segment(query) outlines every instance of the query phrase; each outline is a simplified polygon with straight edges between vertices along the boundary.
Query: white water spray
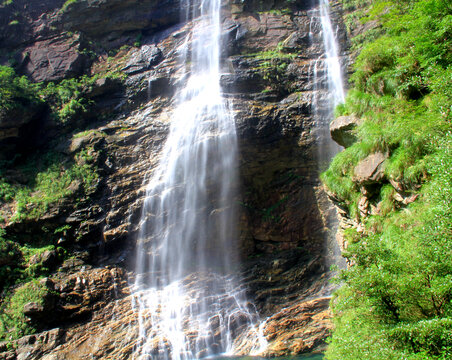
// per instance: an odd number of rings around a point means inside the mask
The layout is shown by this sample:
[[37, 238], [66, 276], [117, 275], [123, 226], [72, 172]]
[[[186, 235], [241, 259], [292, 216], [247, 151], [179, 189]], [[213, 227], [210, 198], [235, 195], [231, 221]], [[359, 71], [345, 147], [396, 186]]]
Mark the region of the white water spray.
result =
[[329, 13], [330, 9], [328, 0], [320, 0], [321, 25], [322, 25], [323, 38], [328, 76], [328, 87], [333, 100], [333, 107], [345, 101], [345, 97], [342, 73], [339, 57], [339, 53], [335, 35], [333, 31]]
[[139, 227], [134, 303], [139, 319], [139, 338], [134, 357], [138, 359], [152, 358], [181, 360], [196, 359], [223, 353], [233, 353], [235, 341], [255, 327], [257, 314], [245, 299], [244, 290], [230, 273], [236, 262], [236, 210], [234, 204], [237, 176], [237, 147], [234, 121], [222, 97], [220, 85], [220, 0], [205, 0], [192, 3], [194, 26], [191, 35], [191, 53], [188, 42], [182, 52], [187, 82], [184, 88], [179, 91], [177, 106], [173, 114], [169, 134], [163, 149], [160, 161], [148, 184]]
[[[345, 94], [338, 46], [329, 13], [330, 11], [328, 0], [319, 0], [319, 10], [311, 12], [310, 27], [316, 28], [320, 22], [319, 31], [323, 45], [323, 52], [318, 59], [313, 60], [313, 64], [312, 110], [314, 121], [316, 125], [315, 130], [316, 135], [319, 146], [318, 161], [319, 167], [321, 171], [326, 169], [333, 156], [341, 150], [341, 147], [331, 140], [329, 132], [329, 124], [333, 117], [333, 113], [335, 106], [345, 101]], [[314, 45], [319, 38], [310, 32], [310, 38]]]
[[[337, 153], [341, 151], [341, 147], [331, 139], [329, 128], [329, 124], [333, 117], [334, 108], [345, 101], [345, 94], [338, 45], [330, 17], [330, 9], [328, 0], [319, 0], [319, 11], [312, 11], [310, 22], [320, 22], [323, 47], [323, 52], [318, 59], [313, 60], [313, 80], [312, 111], [315, 124], [315, 131], [317, 135], [318, 148], [317, 159], [319, 170], [323, 171], [327, 169], [332, 159]], [[326, 261], [325, 265], [328, 267], [334, 264], [340, 268], [345, 267], [345, 262], [343, 258], [335, 236], [337, 224], [329, 224], [330, 232], [325, 239], [325, 257]], [[310, 39], [319, 41], [318, 37], [315, 37], [310, 31]], [[328, 288], [328, 294], [332, 288]]]

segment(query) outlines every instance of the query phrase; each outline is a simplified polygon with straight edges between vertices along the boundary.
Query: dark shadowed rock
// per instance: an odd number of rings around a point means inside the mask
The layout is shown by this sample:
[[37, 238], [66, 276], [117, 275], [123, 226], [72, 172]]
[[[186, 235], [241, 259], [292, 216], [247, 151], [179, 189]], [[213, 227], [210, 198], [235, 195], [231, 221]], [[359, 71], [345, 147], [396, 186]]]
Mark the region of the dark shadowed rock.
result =
[[27, 133], [27, 128], [33, 128], [32, 122], [37, 119], [43, 111], [44, 107], [42, 103], [34, 102], [25, 98], [16, 99], [20, 105], [7, 110], [3, 109], [0, 109], [0, 141], [9, 138], [16, 138], [16, 142], [26, 141], [29, 139], [19, 139], [19, 137]]
[[97, 38], [108, 35], [110, 41], [124, 32], [148, 29], [150, 30], [163, 29], [177, 23], [180, 18], [180, 2], [177, 0], [166, 0], [162, 1], [152, 0], [85, 0], [73, 2], [61, 14], [61, 22], [65, 29], [72, 31], [81, 31], [89, 36]]
[[31, 302], [24, 305], [23, 312], [25, 316], [36, 318], [38, 314], [39, 315], [43, 315], [42, 314], [44, 310], [44, 306], [41, 304], [35, 302]]
[[110, 78], [101, 78], [96, 80], [90, 92], [87, 93], [87, 96], [92, 99], [105, 96], [119, 91], [122, 89], [122, 81], [118, 78]]
[[[30, 1], [28, 0], [16, 0], [8, 2], [4, 0], [0, 8], [0, 47], [12, 49], [16, 50], [20, 46], [32, 42], [37, 39], [42, 40], [58, 34], [57, 29], [49, 26], [55, 13], [65, 2], [64, 0]], [[13, 20], [14, 25], [10, 25]]]
[[34, 255], [31, 259], [30, 258], [29, 265], [43, 264], [41, 265], [48, 268], [52, 268], [55, 264], [57, 259], [57, 255], [55, 250], [47, 250], [43, 252], [44, 253]]

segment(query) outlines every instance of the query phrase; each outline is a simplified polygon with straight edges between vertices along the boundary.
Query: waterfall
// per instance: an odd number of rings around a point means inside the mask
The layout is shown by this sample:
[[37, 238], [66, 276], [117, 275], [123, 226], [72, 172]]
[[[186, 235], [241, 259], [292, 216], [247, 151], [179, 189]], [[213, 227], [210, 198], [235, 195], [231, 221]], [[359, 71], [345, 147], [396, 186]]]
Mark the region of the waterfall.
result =
[[[319, 151], [317, 155], [319, 167], [321, 171], [325, 171], [331, 160], [342, 148], [330, 139], [329, 128], [329, 124], [332, 119], [335, 106], [345, 101], [345, 95], [343, 79], [338, 46], [330, 17], [330, 8], [328, 0], [319, 0], [319, 10], [311, 11], [310, 15], [309, 38], [313, 45], [318, 44], [319, 40], [317, 33], [321, 36], [322, 52], [316, 60], [313, 60], [315, 66], [309, 66], [313, 69], [312, 81], [312, 112], [315, 125], [315, 133], [316, 139], [319, 145]], [[313, 27], [316, 31], [314, 34]]]
[[237, 269], [237, 246], [235, 196], [237, 185], [237, 146], [234, 120], [222, 96], [220, 85], [220, 0], [198, 0], [191, 4], [193, 24], [191, 38], [181, 52], [185, 69], [186, 86], [178, 91], [176, 107], [172, 116], [169, 135], [164, 146], [158, 166], [153, 172], [149, 181], [143, 206], [137, 243], [136, 268], [136, 277], [134, 285], [134, 307], [138, 314], [139, 336], [134, 357], [138, 359], [195, 359], [222, 353], [232, 353], [241, 336], [258, 332], [255, 324], [258, 315], [246, 301], [240, 282], [231, 274], [231, 269]]
[[[312, 43], [316, 41], [322, 43], [323, 51], [317, 59], [313, 61], [312, 108], [312, 112], [315, 125], [316, 140], [318, 145], [317, 160], [320, 172], [325, 171], [328, 167], [332, 159], [342, 148], [330, 138], [329, 124], [332, 119], [335, 106], [345, 101], [345, 95], [343, 79], [338, 46], [330, 17], [330, 8], [328, 0], [319, 0], [319, 10], [311, 12], [310, 18], [309, 37]], [[330, 231], [326, 236], [324, 245], [326, 262], [327, 268], [333, 264], [343, 269], [346, 265], [335, 236], [338, 224], [334, 222], [328, 224]], [[322, 39], [316, 37], [312, 30], [320, 22], [317, 30]]]
[[330, 9], [328, 0], [320, 0], [320, 11], [321, 15], [320, 17], [321, 21], [323, 38], [328, 76], [328, 88], [333, 100], [331, 105], [335, 106], [345, 101], [344, 87], [343, 82], [341, 66], [339, 60], [339, 54], [338, 47], [329, 15]]

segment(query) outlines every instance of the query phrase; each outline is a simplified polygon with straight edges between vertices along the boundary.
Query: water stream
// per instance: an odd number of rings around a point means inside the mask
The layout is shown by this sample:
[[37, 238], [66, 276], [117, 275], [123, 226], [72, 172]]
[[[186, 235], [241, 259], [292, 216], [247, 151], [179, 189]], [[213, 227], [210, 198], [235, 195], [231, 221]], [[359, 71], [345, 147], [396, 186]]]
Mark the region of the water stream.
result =
[[[220, 49], [221, 43], [220, 0], [194, 0], [183, 9], [192, 9], [192, 14], [185, 13], [184, 18], [193, 20], [193, 28], [181, 53], [184, 70], [185, 85], [177, 92], [177, 103], [171, 119], [170, 130], [157, 167], [153, 172], [148, 183], [141, 216], [137, 245], [133, 306], [138, 315], [139, 337], [134, 354], [134, 359], [184, 360], [234, 354], [239, 350], [243, 353], [258, 354], [267, 347], [257, 313], [245, 296], [245, 290], [238, 277], [231, 274], [231, 269], [237, 269], [237, 241], [235, 200], [237, 185], [237, 144], [234, 120], [222, 95], [220, 84]], [[320, 119], [330, 119], [332, 106], [343, 100], [344, 96], [337, 48], [328, 14], [328, 0], [321, 0], [320, 13], [326, 55], [313, 64], [315, 92], [320, 94], [324, 89], [318, 76], [321, 67], [328, 69], [328, 94], [333, 94], [328, 113], [315, 113]], [[318, 106], [319, 98], [314, 95], [314, 106]]]
[[[316, 141], [318, 145], [317, 162], [320, 172], [326, 171], [333, 157], [342, 150], [342, 147], [332, 140], [330, 134], [329, 125], [334, 117], [334, 108], [345, 101], [345, 94], [341, 62], [340, 51], [337, 40], [337, 32], [334, 32], [330, 15], [330, 8], [328, 0], [319, 0], [318, 4], [318, 8], [310, 12], [310, 28], [309, 37], [312, 43], [322, 41], [323, 47], [323, 52], [317, 59], [313, 61], [312, 71], [313, 87], [311, 107], [315, 126]], [[346, 265], [345, 260], [341, 255], [341, 251], [336, 239], [337, 226], [337, 222], [328, 224], [330, 231], [325, 238], [326, 266], [329, 268], [332, 264], [343, 269]], [[316, 33], [312, 32], [312, 28], [317, 29]]]
[[234, 201], [237, 184], [237, 147], [234, 120], [222, 96], [220, 84], [220, 0], [195, 1], [191, 4], [194, 26], [187, 46], [182, 53], [182, 61], [185, 67], [186, 86], [178, 91], [177, 105], [172, 116], [170, 130], [157, 168], [153, 173], [147, 186], [146, 196], [142, 211], [138, 238], [134, 306], [139, 315], [140, 338], [135, 353], [136, 359], [194, 359], [220, 354], [232, 354], [245, 338], [258, 341], [257, 314], [252, 306], [246, 300], [240, 281], [229, 273], [236, 263], [236, 212]]
[[[314, 62], [312, 69], [313, 88], [311, 105], [314, 121], [316, 125], [315, 130], [319, 151], [317, 155], [319, 167], [321, 171], [325, 171], [333, 156], [337, 154], [342, 148], [331, 139], [329, 132], [329, 124], [333, 117], [334, 108], [339, 104], [345, 102], [345, 93], [343, 79], [340, 53], [336, 37], [336, 33], [334, 32], [330, 16], [330, 8], [328, 0], [319, 0], [318, 9], [310, 12], [310, 29], [309, 36], [312, 43], [320, 40], [323, 44], [323, 52]], [[318, 29], [318, 33], [313, 33], [312, 28]]]
[[335, 34], [332, 25], [329, 13], [330, 13], [329, 0], [320, 0], [320, 16], [325, 53], [325, 58], [328, 75], [328, 87], [330, 95], [332, 99], [332, 107], [344, 102], [345, 98], [344, 86], [338, 47]]

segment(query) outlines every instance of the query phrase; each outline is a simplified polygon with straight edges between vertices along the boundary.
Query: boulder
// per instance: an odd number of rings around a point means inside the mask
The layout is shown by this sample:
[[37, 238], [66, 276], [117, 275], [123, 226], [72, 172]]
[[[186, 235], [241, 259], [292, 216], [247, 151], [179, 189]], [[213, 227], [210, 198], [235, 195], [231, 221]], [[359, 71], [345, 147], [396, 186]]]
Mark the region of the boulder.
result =
[[86, 133], [78, 136], [74, 136], [66, 145], [67, 146], [63, 148], [65, 153], [70, 154], [74, 154], [85, 148], [89, 147], [93, 147], [94, 150], [98, 150], [104, 141], [104, 134], [99, 131], [89, 131]]
[[151, 67], [157, 64], [163, 60], [163, 54], [161, 50], [157, 46], [153, 45], [145, 45], [139, 50], [133, 53], [125, 67], [122, 70], [129, 75], [138, 73], [147, 70]]
[[51, 268], [56, 265], [57, 255], [55, 250], [47, 250], [42, 253], [34, 255], [31, 259], [30, 258], [29, 265], [43, 264], [41, 265], [48, 268]]
[[122, 86], [122, 81], [118, 78], [111, 78], [107, 77], [105, 78], [101, 78], [96, 80], [91, 89], [87, 94], [87, 97], [93, 99], [95, 98], [106, 97], [106, 95], [112, 94], [121, 90]]
[[23, 310], [24, 315], [31, 318], [35, 318], [41, 316], [44, 311], [44, 307], [42, 304], [35, 302], [30, 302], [26, 304], [25, 303]]
[[65, 78], [82, 74], [87, 60], [85, 55], [80, 52], [82, 49], [80, 42], [80, 38], [76, 36], [70, 38], [64, 36], [58, 36], [53, 38], [35, 42], [25, 48], [22, 53], [22, 69], [31, 79], [37, 82], [46, 81], [57, 81]]
[[[52, 357], [52, 351], [64, 341], [64, 332], [61, 328], [57, 328], [43, 332], [38, 335], [25, 336], [17, 341], [15, 345], [15, 350], [11, 358], [1, 356], [5, 354], [0, 354], [0, 359], [22, 360], [35, 359], [48, 359], [57, 360], [62, 358], [60, 357]], [[49, 352], [49, 355], [42, 355]]]
[[103, 37], [111, 40], [123, 33], [133, 31], [141, 31], [144, 29], [163, 29], [177, 23], [180, 19], [180, 4], [178, 0], [166, 0], [162, 1], [150, 0], [112, 0], [108, 1], [102, 0], [85, 0], [72, 2], [60, 14], [60, 22], [66, 30], [73, 31], [81, 31], [91, 37], [99, 38]]
[[356, 129], [361, 122], [361, 120], [353, 116], [340, 116], [333, 120], [330, 124], [330, 130], [331, 136], [335, 142], [342, 146], [347, 147], [351, 146], [357, 139], [355, 132]]
[[389, 156], [380, 152], [375, 153], [371, 154], [364, 159], [360, 161], [354, 170], [354, 181], [360, 184], [369, 184], [379, 182], [384, 178], [385, 161]]

